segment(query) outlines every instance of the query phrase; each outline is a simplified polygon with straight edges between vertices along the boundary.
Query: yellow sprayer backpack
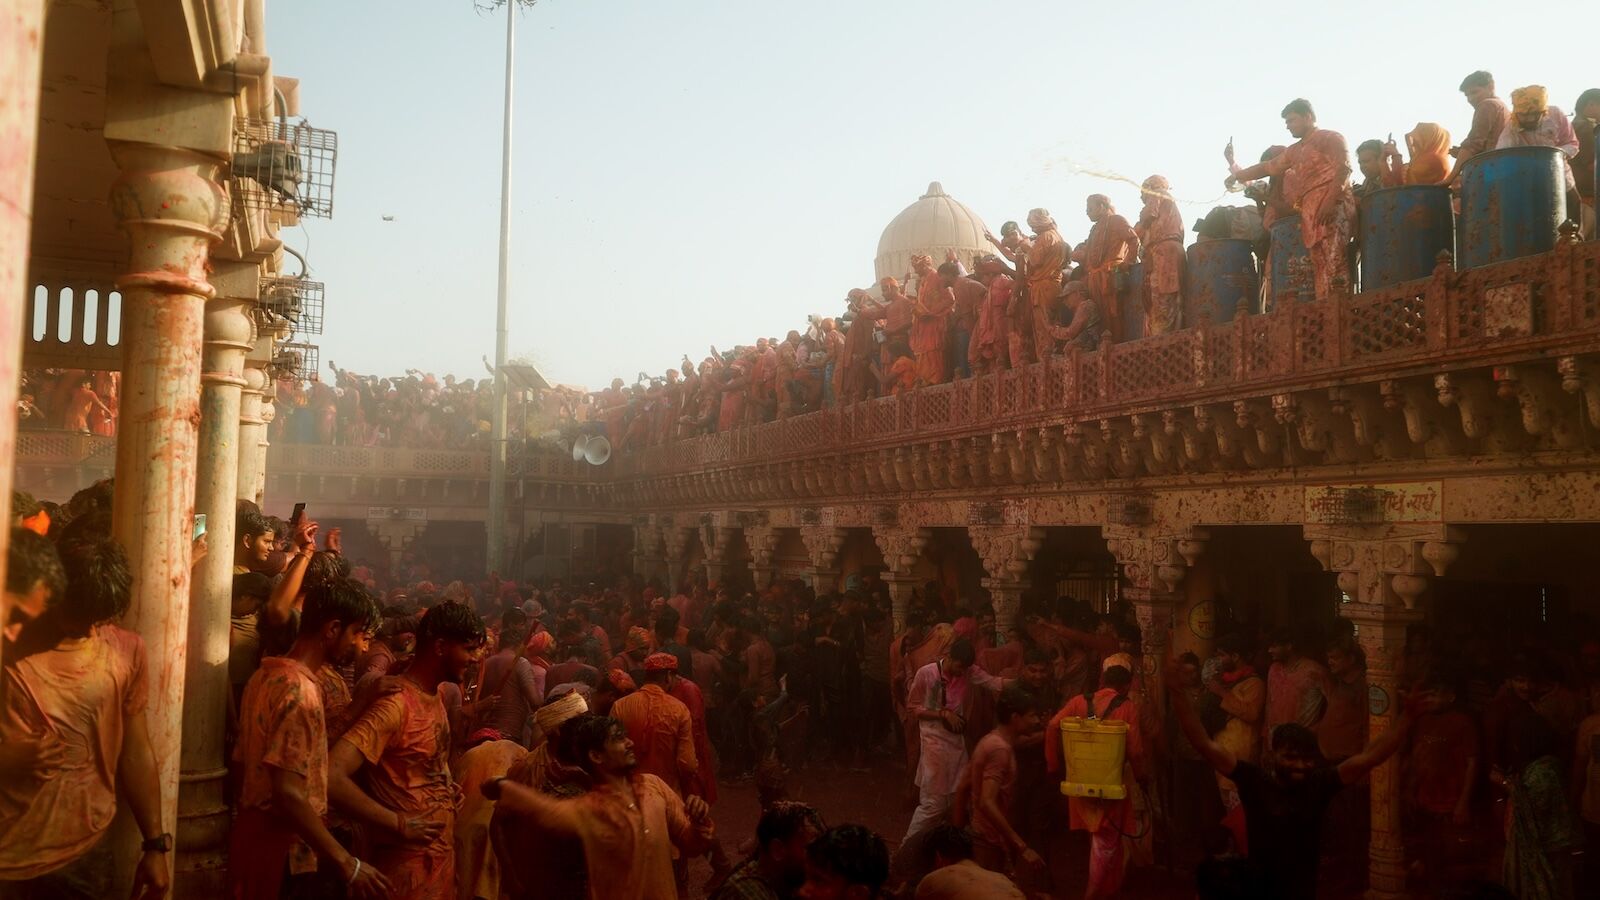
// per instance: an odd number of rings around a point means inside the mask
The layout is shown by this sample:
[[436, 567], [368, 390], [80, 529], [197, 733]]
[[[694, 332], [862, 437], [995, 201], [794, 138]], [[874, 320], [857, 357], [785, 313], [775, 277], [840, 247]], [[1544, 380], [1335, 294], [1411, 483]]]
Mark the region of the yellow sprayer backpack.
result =
[[1066, 717], [1061, 722], [1061, 737], [1066, 776], [1060, 787], [1062, 793], [1067, 796], [1115, 800], [1126, 798], [1127, 792], [1123, 780], [1128, 722], [1106, 720], [1127, 698], [1125, 694], [1116, 696], [1099, 716], [1095, 716], [1092, 693], [1085, 693], [1087, 717]]

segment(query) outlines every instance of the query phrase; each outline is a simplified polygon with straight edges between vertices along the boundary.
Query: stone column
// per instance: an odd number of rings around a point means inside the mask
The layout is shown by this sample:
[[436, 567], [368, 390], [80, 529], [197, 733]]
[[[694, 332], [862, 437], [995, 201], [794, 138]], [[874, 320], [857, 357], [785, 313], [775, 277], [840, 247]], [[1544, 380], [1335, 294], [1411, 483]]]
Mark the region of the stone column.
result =
[[[12, 486], [16, 417], [10, 411], [15, 409], [24, 331], [23, 312], [26, 295], [38, 122], [45, 3], [40, 0], [22, 0], [0, 11], [0, 97], [7, 98], [0, 106], [0, 168], [0, 249], [0, 305], [0, 408], [8, 412], [0, 418], [0, 508], [8, 512]], [[9, 528], [0, 534], [0, 581], [4, 577]]]
[[887, 570], [883, 577], [890, 590], [892, 609], [892, 633], [899, 634], [904, 630], [907, 612], [915, 582], [914, 569], [931, 537], [931, 530], [927, 528], [895, 525], [893, 526], [873, 526], [873, 537], [882, 555]]
[[838, 564], [838, 555], [847, 534], [846, 529], [832, 526], [802, 526], [800, 531], [811, 561], [811, 576], [814, 590], [818, 595], [836, 590], [839, 584], [840, 570]]
[[683, 586], [688, 573], [686, 567], [686, 555], [689, 541], [693, 536], [693, 528], [677, 527], [668, 524], [663, 527], [667, 553], [667, 566], [670, 583], [668, 587], [669, 595], [676, 594]]
[[1044, 539], [1044, 528], [1021, 525], [968, 526], [969, 535], [988, 575], [981, 583], [991, 594], [996, 620], [996, 645], [1006, 643], [1017, 620], [1022, 595], [1027, 586], [1027, 572]]
[[229, 645], [225, 638], [230, 628], [236, 503], [238, 480], [241, 404], [245, 357], [252, 345], [255, 330], [248, 312], [257, 295], [258, 266], [244, 263], [216, 263], [213, 276], [220, 295], [206, 303], [201, 378], [201, 408], [195, 510], [207, 516], [208, 540], [215, 548], [193, 572], [188, 627], [189, 648], [184, 685], [184, 710], [175, 873], [189, 896], [213, 895], [226, 889], [226, 854], [229, 819], [225, 785], [227, 771], [223, 740], [229, 688], [228, 671]]
[[646, 521], [636, 522], [634, 529], [633, 562], [635, 575], [646, 580], [654, 578], [662, 559], [657, 555], [661, 542], [660, 532], [657, 527], [649, 523], [646, 517]]
[[[196, 487], [203, 317], [214, 288], [207, 282], [209, 248], [218, 238], [228, 212], [227, 193], [217, 181], [218, 158], [186, 149], [112, 140], [109, 146], [121, 172], [111, 191], [113, 213], [130, 238], [129, 270], [116, 281], [122, 297], [123, 380], [116, 457], [114, 534], [127, 550], [133, 573], [132, 600], [124, 623], [144, 638], [151, 691], [148, 721], [160, 775], [164, 830], [175, 830], [189, 626], [190, 544]], [[204, 633], [204, 643], [228, 643], [225, 619], [220, 633]], [[225, 561], [232, 547], [222, 546], [217, 553]]]
[[263, 459], [260, 448], [266, 427], [262, 418], [263, 398], [270, 384], [263, 362], [247, 359], [244, 373], [245, 384], [241, 391], [237, 446], [238, 468], [236, 483], [236, 498], [259, 503], [264, 475], [262, 468]]
[[1173, 615], [1171, 652], [1175, 656], [1191, 651], [1203, 661], [1214, 654], [1216, 575], [1212, 557], [1201, 556], [1189, 570], [1178, 591]]
[[1188, 528], [1170, 532], [1170, 525], [1158, 532], [1153, 526], [1106, 525], [1102, 530], [1109, 549], [1122, 567], [1126, 583], [1123, 595], [1133, 606], [1141, 634], [1141, 657], [1140, 688], [1158, 721], [1165, 713], [1165, 688], [1162, 668], [1170, 652], [1175, 611], [1178, 605], [1179, 591], [1190, 566], [1200, 557], [1209, 536], [1203, 529]]
[[[271, 428], [275, 416], [276, 383], [269, 369], [267, 382], [262, 393], [259, 405], [260, 426], [256, 431], [258, 439], [255, 449], [256, 460], [254, 467], [259, 474], [254, 500], [260, 505], [264, 506], [266, 502], [265, 488], [269, 474], [267, 462]], [[241, 447], [241, 452], [247, 452], [247, 448]]]
[[778, 528], [768, 524], [746, 526], [743, 531], [745, 540], [751, 556], [750, 567], [755, 588], [759, 591], [770, 587], [775, 579], [777, 570], [776, 551], [781, 538]]
[[[1406, 627], [1424, 617], [1416, 602], [1427, 589], [1429, 576], [1441, 576], [1458, 554], [1463, 532], [1442, 524], [1396, 524], [1380, 525], [1305, 525], [1304, 532], [1313, 554], [1326, 570], [1337, 573], [1338, 585], [1352, 600], [1341, 607], [1341, 614], [1357, 624], [1359, 641], [1366, 653], [1369, 700], [1369, 741], [1391, 726], [1400, 707], [1397, 662], [1404, 649]], [[1406, 897], [1406, 872], [1400, 820], [1401, 763], [1398, 754], [1370, 773], [1371, 819], [1368, 898], [1382, 900]]]

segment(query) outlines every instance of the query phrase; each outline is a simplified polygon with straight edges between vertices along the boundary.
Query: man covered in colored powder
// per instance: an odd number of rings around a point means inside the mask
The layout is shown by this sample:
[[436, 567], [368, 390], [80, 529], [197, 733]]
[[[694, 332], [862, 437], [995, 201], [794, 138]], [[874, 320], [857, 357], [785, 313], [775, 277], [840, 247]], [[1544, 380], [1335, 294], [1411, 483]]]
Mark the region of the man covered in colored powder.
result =
[[1348, 275], [1348, 250], [1355, 207], [1351, 186], [1351, 172], [1348, 149], [1341, 133], [1318, 128], [1312, 104], [1304, 99], [1294, 99], [1281, 112], [1287, 130], [1298, 140], [1281, 154], [1256, 165], [1237, 170], [1225, 180], [1226, 186], [1267, 176], [1282, 176], [1284, 196], [1301, 212], [1301, 235], [1312, 265], [1315, 298], [1320, 301], [1330, 295], [1335, 275]]
[[1091, 299], [1095, 302], [1104, 318], [1108, 337], [1114, 343], [1126, 338], [1124, 311], [1121, 306], [1119, 282], [1139, 250], [1139, 238], [1127, 220], [1116, 212], [1109, 198], [1096, 193], [1086, 199], [1085, 213], [1092, 225], [1089, 235], [1078, 247], [1072, 257], [1085, 267], [1085, 282]]
[[1144, 264], [1144, 283], [1146, 292], [1147, 335], [1168, 334], [1183, 327], [1182, 316], [1181, 283], [1184, 260], [1184, 225], [1181, 213], [1171, 195], [1170, 183], [1163, 175], [1152, 175], [1142, 183], [1141, 192], [1144, 205], [1134, 230], [1139, 240]]

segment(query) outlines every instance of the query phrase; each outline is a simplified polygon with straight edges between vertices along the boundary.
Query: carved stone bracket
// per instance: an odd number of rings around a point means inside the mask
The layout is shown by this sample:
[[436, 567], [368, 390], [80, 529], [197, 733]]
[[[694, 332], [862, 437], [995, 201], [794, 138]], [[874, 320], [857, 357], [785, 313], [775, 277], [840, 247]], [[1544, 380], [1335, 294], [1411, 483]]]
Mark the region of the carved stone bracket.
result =
[[909, 575], [931, 537], [931, 529], [906, 526], [874, 526], [872, 530], [874, 540], [882, 554], [886, 568], [895, 575]]
[[1412, 610], [1427, 587], [1427, 576], [1442, 576], [1458, 555], [1465, 534], [1459, 528], [1442, 524], [1393, 523], [1382, 525], [1304, 525], [1304, 532], [1312, 553], [1326, 570], [1337, 574], [1339, 588], [1355, 603], [1370, 607], [1401, 607]]
[[1023, 581], [1030, 564], [1044, 540], [1045, 531], [1042, 527], [977, 525], [967, 527], [973, 545], [983, 563], [985, 570], [991, 578], [1012, 581]]
[[1173, 531], [1170, 527], [1106, 525], [1101, 528], [1108, 548], [1121, 566], [1130, 584], [1135, 590], [1175, 592], [1189, 568], [1204, 551], [1209, 534], [1204, 528], [1189, 528]]

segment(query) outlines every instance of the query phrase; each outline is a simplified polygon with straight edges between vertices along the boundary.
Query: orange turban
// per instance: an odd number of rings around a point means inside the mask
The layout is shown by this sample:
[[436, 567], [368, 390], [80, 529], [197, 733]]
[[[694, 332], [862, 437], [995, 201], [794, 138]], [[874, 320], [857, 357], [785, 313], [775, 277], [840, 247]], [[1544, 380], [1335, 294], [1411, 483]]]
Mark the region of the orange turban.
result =
[[627, 694], [636, 690], [637, 686], [629, 674], [620, 669], [611, 669], [607, 674], [608, 681], [619, 694]]
[[885, 292], [899, 289], [899, 284], [897, 280], [891, 276], [885, 276], [880, 282], [880, 286]]
[[644, 628], [640, 626], [633, 626], [627, 632], [624, 643], [625, 651], [629, 652], [646, 648], [650, 642], [650, 633]]
[[644, 662], [645, 671], [677, 671], [679, 665], [677, 657], [669, 653], [659, 652], [647, 657]]
[[528, 637], [526, 645], [526, 654], [531, 657], [541, 657], [548, 653], [554, 644], [554, 638], [549, 631], [541, 631]]
[[1511, 94], [1513, 110], [1518, 115], [1545, 112], [1548, 107], [1548, 93], [1546, 87], [1539, 85], [1531, 85], [1515, 89]]

